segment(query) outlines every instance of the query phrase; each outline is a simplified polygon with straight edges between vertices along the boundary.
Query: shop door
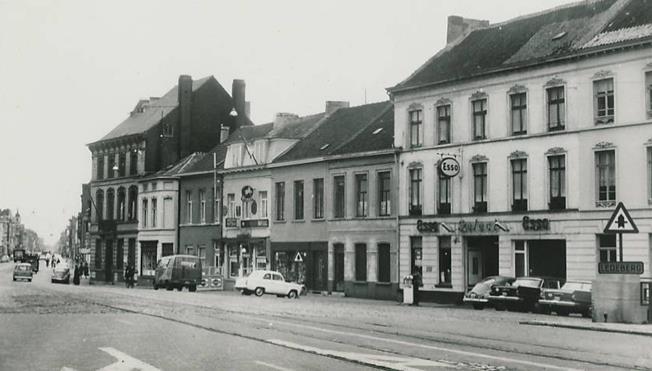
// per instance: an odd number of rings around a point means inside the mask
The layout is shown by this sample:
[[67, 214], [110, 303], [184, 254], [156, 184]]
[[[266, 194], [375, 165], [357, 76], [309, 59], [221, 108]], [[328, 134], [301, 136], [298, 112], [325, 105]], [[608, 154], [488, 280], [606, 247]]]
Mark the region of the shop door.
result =
[[105, 257], [105, 281], [108, 282], [112, 282], [113, 280], [113, 241], [111, 240], [107, 240], [106, 242]]
[[468, 285], [471, 286], [475, 285], [478, 282], [484, 277], [482, 262], [482, 250], [469, 250], [468, 253], [467, 267], [468, 277]]
[[334, 244], [334, 286], [333, 291], [340, 292], [344, 292], [344, 246], [341, 244]]
[[467, 285], [472, 286], [486, 277], [498, 274], [498, 236], [478, 236], [476, 237], [467, 237], [467, 264], [466, 269]]
[[529, 276], [544, 276], [560, 278], [566, 279], [566, 244], [565, 240], [532, 240], [528, 242]]
[[312, 253], [313, 257], [312, 262], [312, 276], [313, 284], [311, 289], [321, 291], [327, 290], [327, 251], [313, 251]]

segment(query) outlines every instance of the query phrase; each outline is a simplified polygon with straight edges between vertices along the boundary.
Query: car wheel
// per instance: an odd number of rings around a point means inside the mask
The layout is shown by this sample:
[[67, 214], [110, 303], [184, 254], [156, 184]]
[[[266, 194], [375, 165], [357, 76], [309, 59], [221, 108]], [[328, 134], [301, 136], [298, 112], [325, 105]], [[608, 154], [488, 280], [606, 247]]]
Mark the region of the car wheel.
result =
[[498, 303], [494, 305], [496, 311], [504, 311], [506, 309], [504, 304], [502, 304]]
[[172, 291], [174, 288], [168, 281], [165, 285], [166, 290], [168, 291]]
[[193, 285], [189, 286], [189, 291], [191, 292], [195, 292], [197, 291], [197, 287], [196, 285]]
[[257, 287], [254, 292], [255, 295], [259, 297], [263, 295], [264, 295], [265, 291], [264, 288], [261, 287]]
[[284, 297], [284, 295], [279, 294], [275, 295], [280, 298]]
[[13, 281], [16, 281], [17, 280], [14, 276], [13, 279]]
[[299, 298], [298, 297], [297, 291], [293, 290], [288, 293], [288, 298], [293, 299]]
[[475, 310], [483, 310], [484, 308], [484, 304], [478, 303], [473, 303], [472, 305]]
[[28, 278], [28, 282], [32, 282], [32, 281], [31, 277], [29, 280]]

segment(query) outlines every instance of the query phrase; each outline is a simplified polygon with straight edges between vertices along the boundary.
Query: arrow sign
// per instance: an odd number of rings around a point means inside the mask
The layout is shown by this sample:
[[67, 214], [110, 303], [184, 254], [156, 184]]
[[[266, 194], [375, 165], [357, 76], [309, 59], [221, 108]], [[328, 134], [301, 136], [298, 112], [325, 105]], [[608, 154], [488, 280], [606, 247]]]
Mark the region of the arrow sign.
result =
[[638, 228], [633, 220], [622, 202], [619, 202], [604, 230], [604, 233], [639, 233]]
[[303, 256], [302, 258], [301, 252], [297, 252], [297, 253], [294, 260], [296, 262], [303, 262]]

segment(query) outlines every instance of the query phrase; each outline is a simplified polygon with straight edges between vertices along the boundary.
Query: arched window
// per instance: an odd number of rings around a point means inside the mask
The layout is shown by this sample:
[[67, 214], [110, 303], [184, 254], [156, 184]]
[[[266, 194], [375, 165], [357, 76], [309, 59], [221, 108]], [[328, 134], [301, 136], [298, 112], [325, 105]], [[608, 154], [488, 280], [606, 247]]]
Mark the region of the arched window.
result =
[[138, 190], [137, 186], [133, 185], [129, 187], [129, 192], [128, 215], [128, 220], [132, 221], [137, 219], [137, 208]]
[[114, 218], [114, 209], [115, 193], [113, 189], [109, 188], [107, 191], [107, 202], [106, 219], [109, 220], [113, 220]]
[[96, 193], [96, 221], [100, 221], [103, 219], [104, 205], [104, 194], [103, 190], [99, 189]]
[[118, 220], [123, 221], [125, 220], [126, 194], [126, 192], [124, 187], [119, 187], [118, 190], [117, 217]]

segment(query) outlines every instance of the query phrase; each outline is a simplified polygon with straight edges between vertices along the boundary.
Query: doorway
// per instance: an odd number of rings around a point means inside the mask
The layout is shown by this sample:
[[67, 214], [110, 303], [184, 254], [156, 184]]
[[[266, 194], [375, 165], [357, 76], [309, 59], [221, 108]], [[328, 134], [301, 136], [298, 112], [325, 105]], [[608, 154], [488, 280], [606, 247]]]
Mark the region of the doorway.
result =
[[327, 251], [321, 251], [317, 250], [312, 252], [312, 272], [311, 276], [313, 282], [310, 288], [313, 290], [323, 291], [327, 290]]
[[529, 267], [528, 276], [544, 276], [560, 278], [566, 279], [566, 240], [531, 240], [527, 242], [527, 248]]
[[113, 240], [106, 240], [105, 259], [105, 281], [108, 282], [113, 282]]
[[467, 284], [470, 288], [485, 277], [498, 274], [498, 236], [481, 236], [479, 237], [467, 237], [467, 257], [466, 262], [467, 280]]
[[340, 292], [344, 291], [344, 244], [334, 244], [334, 286], [333, 291]]

